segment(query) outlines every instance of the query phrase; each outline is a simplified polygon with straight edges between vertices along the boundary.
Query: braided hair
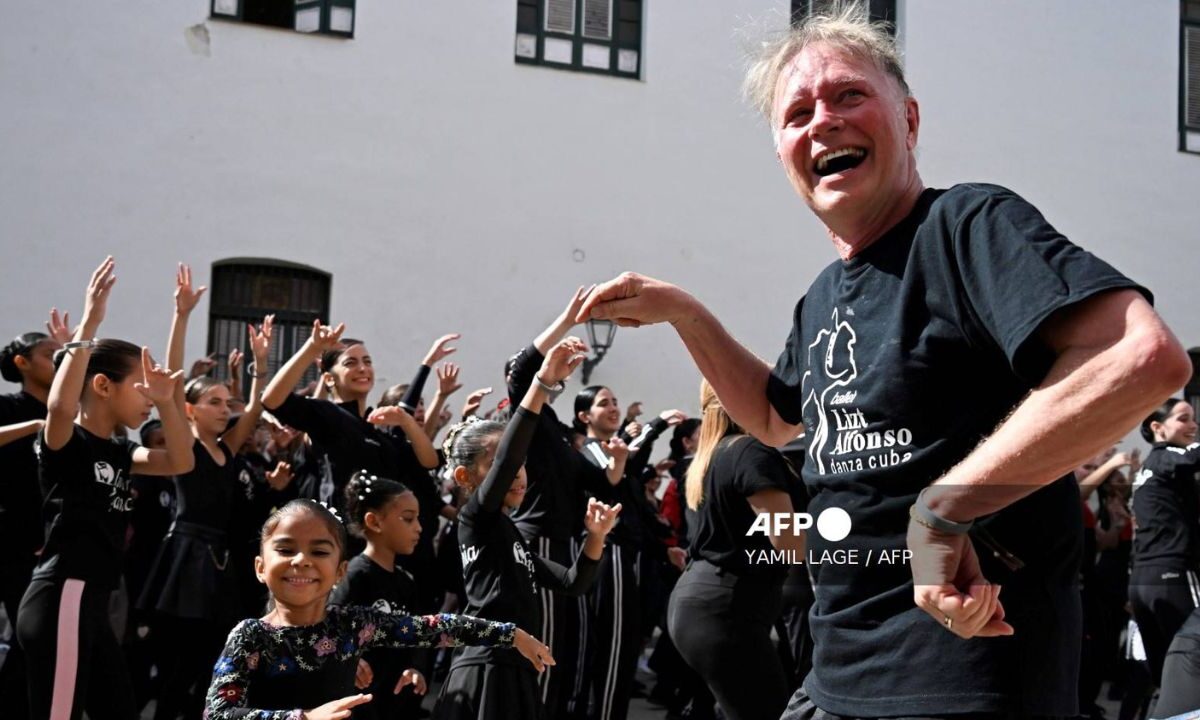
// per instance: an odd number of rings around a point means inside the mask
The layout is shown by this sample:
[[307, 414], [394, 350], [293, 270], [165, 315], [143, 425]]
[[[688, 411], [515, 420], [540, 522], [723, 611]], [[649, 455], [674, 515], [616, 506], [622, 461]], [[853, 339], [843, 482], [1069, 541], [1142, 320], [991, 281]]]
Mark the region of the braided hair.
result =
[[395, 498], [411, 491], [406, 485], [390, 479], [378, 477], [366, 470], [360, 470], [352, 475], [345, 488], [345, 498], [348, 517], [348, 528], [351, 533], [360, 538], [364, 538], [364, 518], [368, 512], [379, 511]]

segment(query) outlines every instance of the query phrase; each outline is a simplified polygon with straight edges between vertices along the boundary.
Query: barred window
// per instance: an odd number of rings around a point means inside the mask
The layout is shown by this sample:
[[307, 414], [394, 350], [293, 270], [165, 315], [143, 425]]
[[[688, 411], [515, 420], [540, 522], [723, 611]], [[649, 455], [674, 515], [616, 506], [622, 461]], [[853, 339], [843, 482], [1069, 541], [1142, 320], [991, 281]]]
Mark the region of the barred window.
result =
[[1181, 0], [1179, 107], [1179, 142], [1178, 149], [1183, 152], [1200, 153], [1200, 0]]
[[289, 29], [304, 33], [315, 33], [352, 38], [354, 34], [355, 16], [355, 0], [210, 0], [210, 15], [214, 18]]
[[[249, 388], [250, 360], [247, 323], [259, 324], [266, 314], [275, 314], [273, 339], [267, 370], [273, 375], [310, 337], [314, 320], [329, 321], [331, 275], [318, 269], [281, 260], [239, 258], [216, 261], [212, 267], [207, 352], [217, 360], [216, 376], [225, 380], [228, 375], [227, 361], [230, 351], [237, 347], [247, 355], [242, 368], [242, 387]], [[301, 384], [317, 379], [317, 369], [309, 367]]]
[[643, 0], [518, 0], [515, 51], [515, 62], [636, 79], [641, 78]]
[[[797, 24], [813, 14], [821, 12], [835, 11], [845, 0], [791, 0], [791, 18], [793, 25]], [[890, 32], [895, 36], [897, 17], [896, 0], [870, 0], [866, 3], [870, 19], [874, 21], [883, 21], [889, 23]]]

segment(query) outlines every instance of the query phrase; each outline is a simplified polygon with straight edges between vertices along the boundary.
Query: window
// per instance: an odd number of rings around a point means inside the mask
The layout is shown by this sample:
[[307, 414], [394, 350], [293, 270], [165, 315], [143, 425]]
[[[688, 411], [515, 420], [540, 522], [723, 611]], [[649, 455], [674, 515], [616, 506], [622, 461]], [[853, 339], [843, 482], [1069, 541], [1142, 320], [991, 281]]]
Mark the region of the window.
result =
[[316, 33], [350, 38], [354, 36], [355, 0], [211, 0], [210, 17], [295, 30], [304, 33]]
[[[216, 377], [224, 379], [228, 376], [227, 358], [231, 350], [237, 348], [248, 354], [242, 368], [244, 389], [249, 387], [249, 349], [246, 324], [259, 324], [266, 314], [275, 313], [275, 326], [267, 371], [273, 373], [304, 344], [311, 335], [313, 320], [329, 321], [331, 275], [318, 269], [278, 260], [241, 258], [215, 262], [212, 267], [207, 352], [217, 360]], [[302, 383], [317, 379], [316, 368], [308, 368]]]
[[1200, 153], [1200, 0], [1181, 0], [1180, 58], [1179, 139], [1178, 149], [1183, 152]]
[[515, 62], [638, 79], [641, 73], [642, 47], [642, 22], [645, 0], [518, 0], [515, 51]]
[[[834, 10], [843, 4], [837, 0], [791, 0], [791, 18], [793, 24], [797, 24], [813, 13]], [[866, 4], [871, 21], [884, 21], [890, 24], [890, 31], [894, 36], [896, 29], [896, 0], [869, 0]]]

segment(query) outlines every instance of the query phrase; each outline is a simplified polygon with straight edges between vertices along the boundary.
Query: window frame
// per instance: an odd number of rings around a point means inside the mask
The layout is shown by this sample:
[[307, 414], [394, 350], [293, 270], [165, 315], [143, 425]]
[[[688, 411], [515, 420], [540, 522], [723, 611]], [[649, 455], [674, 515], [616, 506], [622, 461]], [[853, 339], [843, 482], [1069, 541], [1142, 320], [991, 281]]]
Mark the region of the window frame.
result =
[[[210, 19], [243, 24], [258, 27], [282, 30], [300, 34], [353, 39], [358, 17], [356, 5], [357, 0], [293, 0], [293, 7], [299, 2], [320, 7], [319, 29], [312, 31], [299, 31], [293, 26], [289, 28], [244, 20], [245, 0], [231, 0], [237, 3], [237, 12], [233, 15], [217, 11], [217, 4], [223, 0], [210, 0]], [[349, 31], [334, 30], [329, 27], [333, 8], [350, 9], [350, 27]]]
[[[611, 30], [609, 41], [584, 36], [585, 0], [574, 0], [574, 30], [570, 34], [546, 29], [546, 7], [549, 0], [517, 0], [516, 32], [514, 38], [514, 59], [517, 64], [545, 67], [575, 72], [636, 80], [641, 80], [644, 63], [644, 47], [646, 0], [610, 0], [609, 25]], [[570, 64], [545, 59], [545, 47], [547, 39], [567, 41], [572, 44], [572, 55]], [[584, 45], [600, 45], [609, 49], [609, 68], [600, 68], [584, 63]], [[636, 53], [636, 71], [621, 70], [622, 51]], [[636, 23], [636, 41], [623, 37], [624, 23]], [[625, 12], [632, 6], [636, 6], [636, 21], [626, 17]], [[528, 56], [528, 40], [531, 36], [534, 41], [533, 54]]]
[[[332, 289], [332, 274], [314, 267], [272, 258], [237, 257], [214, 261], [210, 268], [210, 287], [206, 351], [217, 363], [213, 375], [219, 379], [228, 379], [228, 354], [235, 347], [247, 355], [241, 369], [243, 389], [249, 387], [250, 363], [249, 344], [245, 323], [260, 324], [267, 313], [277, 316], [267, 371], [273, 375], [300, 348], [310, 335], [313, 321], [318, 319], [328, 322]], [[278, 278], [315, 283], [316, 300], [311, 308], [295, 309], [291, 294], [295, 288], [289, 288], [289, 299], [271, 306], [229, 301], [231, 295], [254, 293], [243, 288], [233, 289], [248, 278]], [[316, 368], [309, 367], [300, 383], [301, 386], [317, 378]], [[228, 291], [223, 283], [231, 284]], [[229, 343], [229, 337], [237, 339]]]
[[[1188, 42], [1189, 29], [1196, 33], [1195, 54], [1200, 55], [1200, 3], [1195, 0], [1180, 0], [1179, 62], [1178, 71], [1178, 138], [1177, 151], [1190, 154], [1200, 154], [1200, 123], [1188, 125], [1188, 67], [1189, 63]], [[1196, 102], [1200, 105], [1200, 77], [1195, 83]], [[1192, 64], [1200, 68], [1200, 56]], [[1189, 3], [1193, 9], [1189, 14]]]

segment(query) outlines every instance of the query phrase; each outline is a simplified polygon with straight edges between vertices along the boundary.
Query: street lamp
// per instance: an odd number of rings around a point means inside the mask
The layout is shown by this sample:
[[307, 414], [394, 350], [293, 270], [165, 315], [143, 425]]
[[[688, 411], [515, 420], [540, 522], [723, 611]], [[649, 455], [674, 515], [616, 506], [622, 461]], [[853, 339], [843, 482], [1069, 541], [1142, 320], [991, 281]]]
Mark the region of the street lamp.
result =
[[588, 385], [593, 370], [601, 361], [612, 345], [617, 329], [616, 323], [611, 320], [594, 318], [587, 321], [587, 333], [590, 347], [595, 357], [585, 357], [582, 366], [582, 380], [584, 387]]

